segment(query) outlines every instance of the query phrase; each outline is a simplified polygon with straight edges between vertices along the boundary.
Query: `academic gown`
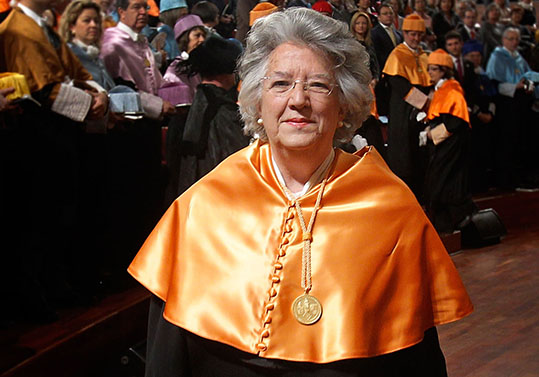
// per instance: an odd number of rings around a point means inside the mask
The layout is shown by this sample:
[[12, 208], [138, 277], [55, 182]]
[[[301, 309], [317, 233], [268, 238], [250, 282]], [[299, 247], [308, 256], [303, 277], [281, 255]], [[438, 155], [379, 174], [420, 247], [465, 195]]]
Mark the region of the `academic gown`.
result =
[[9, 287], [8, 297], [15, 296], [16, 306], [24, 313], [19, 313], [18, 318], [25, 316], [49, 321], [54, 315], [44, 300], [70, 302], [74, 297], [71, 288], [66, 284], [66, 280], [78, 280], [80, 269], [85, 267], [80, 262], [77, 234], [80, 228], [81, 180], [82, 169], [80, 155], [83, 124], [67, 116], [82, 120], [89, 108], [81, 106], [74, 111], [67, 106], [54, 107], [58, 97], [67, 76], [82, 85], [92, 78], [65, 44], [55, 35], [56, 46], [52, 44], [41, 27], [18, 8], [14, 8], [0, 26], [0, 72], [16, 72], [24, 75], [33, 98], [40, 102], [40, 107], [29, 101], [21, 102], [19, 110], [4, 112], [6, 128], [2, 130], [2, 156], [0, 164], [2, 186], [1, 203], [1, 235], [4, 262], [8, 284], [2, 287]]
[[538, 81], [539, 73], [532, 71], [528, 64], [520, 54], [513, 56], [504, 47], [496, 47], [492, 53], [487, 65], [486, 72], [489, 78], [498, 85], [498, 95], [496, 99], [497, 131], [496, 149], [497, 153], [498, 177], [498, 184], [505, 188], [514, 188], [518, 185], [527, 183], [528, 175], [539, 167], [538, 143], [539, 133], [536, 126], [538, 117], [537, 113], [531, 110], [534, 99], [539, 98], [539, 86], [536, 86], [533, 93], [529, 94], [522, 89], [514, 90], [511, 95], [501, 89], [504, 85], [515, 86], [523, 78]]
[[193, 102], [188, 115], [180, 144], [172, 147], [172, 158], [179, 157], [179, 168], [175, 163], [170, 168], [172, 179], [177, 179], [178, 185], [175, 194], [175, 198], [187, 190], [190, 186], [209, 172], [228, 156], [248, 145], [250, 139], [244, 135], [239, 117], [236, 88], [228, 90], [209, 84], [200, 84], [197, 88]]
[[435, 227], [440, 233], [451, 233], [465, 217], [472, 214], [476, 209], [472, 201], [469, 179], [470, 149], [471, 138], [468, 112], [463, 90], [455, 79], [448, 79], [436, 91], [429, 107], [428, 118], [431, 129], [442, 123], [451, 134], [448, 138], [436, 145], [429, 141], [429, 162], [426, 173], [425, 186], [425, 199], [429, 216]]
[[389, 86], [389, 98], [384, 100], [389, 102], [388, 144], [387, 155], [388, 164], [394, 173], [406, 182], [419, 199], [421, 192], [424, 171], [423, 160], [419, 146], [419, 132], [425, 127], [416, 120], [417, 109], [405, 100], [414, 87], [423, 93], [427, 95], [430, 82], [427, 72], [427, 55], [421, 50], [416, 56], [405, 44], [399, 44], [389, 56], [383, 71]]
[[[324, 310], [320, 320], [311, 326], [301, 325], [291, 313], [292, 301], [304, 292], [301, 285], [303, 233], [294, 203], [287, 198], [274, 171], [269, 145], [257, 142], [231, 156], [196, 183], [174, 202], [147, 240], [127, 271], [162, 301], [154, 300], [150, 317], [147, 366], [149, 376], [192, 375], [237, 375], [275, 375], [309, 375], [354, 376], [373, 369], [380, 372], [367, 375], [410, 376], [445, 376], [445, 368], [432, 331], [426, 337], [425, 332], [434, 326], [460, 319], [472, 311], [472, 306], [456, 270], [436, 233], [410, 191], [388, 168], [373, 148], [365, 148], [353, 155], [337, 150], [323, 193], [311, 238], [312, 295], [320, 300]], [[310, 218], [321, 188], [320, 183], [298, 199], [306, 219]], [[382, 356], [386, 363], [374, 361], [375, 356]], [[401, 349], [402, 356], [390, 356]], [[408, 371], [403, 375], [398, 366]]]

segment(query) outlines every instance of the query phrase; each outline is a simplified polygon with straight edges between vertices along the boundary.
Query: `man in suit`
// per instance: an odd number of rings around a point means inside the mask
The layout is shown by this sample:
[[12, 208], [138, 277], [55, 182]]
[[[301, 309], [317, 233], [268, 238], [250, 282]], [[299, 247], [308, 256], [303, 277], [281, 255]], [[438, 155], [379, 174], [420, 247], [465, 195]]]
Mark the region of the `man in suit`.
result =
[[469, 40], [479, 40], [479, 32], [476, 27], [477, 17], [477, 10], [469, 6], [464, 12], [464, 17], [462, 18], [462, 22], [457, 25], [457, 30], [460, 34], [462, 38], [463, 44]]
[[374, 27], [371, 32], [371, 36], [376, 54], [380, 67], [384, 67], [387, 58], [394, 48], [403, 41], [402, 34], [394, 28], [393, 23], [395, 15], [389, 3], [384, 3], [380, 6], [379, 13], [379, 24]]
[[463, 59], [462, 52], [463, 43], [461, 35], [456, 31], [449, 31], [445, 36], [445, 49], [449, 54], [453, 60], [454, 66], [455, 77], [459, 82], [463, 88], [466, 86], [465, 83], [469, 76], [471, 71], [473, 71], [473, 64]]

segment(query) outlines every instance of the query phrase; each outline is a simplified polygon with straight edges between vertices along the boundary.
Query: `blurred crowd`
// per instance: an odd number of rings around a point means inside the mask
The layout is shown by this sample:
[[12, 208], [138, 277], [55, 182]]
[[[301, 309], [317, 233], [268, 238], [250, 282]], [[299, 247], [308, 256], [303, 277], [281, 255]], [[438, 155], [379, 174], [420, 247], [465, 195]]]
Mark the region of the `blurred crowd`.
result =
[[11, 306], [1, 314], [3, 324], [19, 318], [41, 321], [55, 321], [59, 307], [92, 303], [102, 293], [128, 285], [125, 269], [169, 203], [229, 155], [248, 145], [238, 114], [236, 64], [249, 30], [256, 19], [288, 6], [308, 7], [341, 21], [367, 51], [375, 97], [371, 115], [352, 142], [340, 146], [352, 152], [366, 144], [375, 145], [393, 170], [412, 189], [440, 233], [452, 232], [475, 210], [470, 195], [494, 188], [532, 190], [539, 188], [539, 35], [533, 2], [497, 0], [480, 4], [467, 0], [393, 0], [381, 3], [368, 0], [271, 1], [245, 0], [95, 0], [22, 0], [10, 3], [0, 0], [0, 212], [5, 272], [1, 286]]

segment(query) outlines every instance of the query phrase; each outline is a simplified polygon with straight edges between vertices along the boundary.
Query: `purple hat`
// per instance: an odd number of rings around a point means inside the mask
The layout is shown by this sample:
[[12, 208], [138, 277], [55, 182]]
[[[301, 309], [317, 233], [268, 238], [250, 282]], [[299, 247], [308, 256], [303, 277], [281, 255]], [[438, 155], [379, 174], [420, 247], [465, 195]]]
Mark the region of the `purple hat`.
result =
[[199, 16], [195, 15], [186, 15], [177, 21], [174, 27], [174, 35], [176, 40], [185, 32], [196, 26], [203, 26], [202, 20]]

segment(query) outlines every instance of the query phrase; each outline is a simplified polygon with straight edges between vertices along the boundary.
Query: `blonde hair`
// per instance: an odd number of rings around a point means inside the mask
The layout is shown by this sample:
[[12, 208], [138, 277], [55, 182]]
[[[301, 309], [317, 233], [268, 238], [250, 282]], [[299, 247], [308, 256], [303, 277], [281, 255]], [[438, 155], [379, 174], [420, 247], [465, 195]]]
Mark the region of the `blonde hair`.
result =
[[71, 31], [71, 27], [73, 27], [83, 11], [87, 9], [94, 9], [96, 12], [99, 25], [99, 32], [97, 40], [100, 41], [103, 32], [102, 25], [101, 9], [97, 4], [87, 0], [82, 1], [78, 0], [70, 3], [66, 8], [63, 13], [61, 17], [59, 31], [60, 36], [66, 43], [72, 41], [74, 36]]
[[357, 20], [361, 16], [366, 18], [368, 27], [364, 39], [365, 44], [369, 46], [372, 46], [372, 40], [371, 35], [372, 23], [370, 17], [367, 13], [359, 11], [352, 16], [350, 23], [350, 30], [352, 33], [356, 38], [357, 40], [358, 35], [355, 31], [354, 27]]

